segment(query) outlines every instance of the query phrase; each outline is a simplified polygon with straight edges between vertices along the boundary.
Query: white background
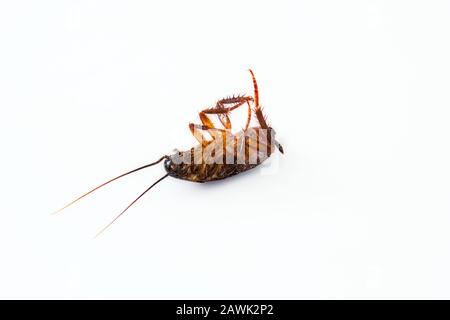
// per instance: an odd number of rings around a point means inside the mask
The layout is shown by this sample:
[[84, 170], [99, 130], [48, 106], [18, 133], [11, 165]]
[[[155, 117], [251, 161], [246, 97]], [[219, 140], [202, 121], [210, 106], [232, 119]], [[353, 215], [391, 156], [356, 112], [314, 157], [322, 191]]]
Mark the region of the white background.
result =
[[[450, 3], [446, 1], [158, 1], [1, 1], [0, 8], [0, 136], [1, 155], [0, 206], [0, 298], [342, 298], [450, 298], [450, 153], [449, 149], [450, 125]], [[132, 168], [148, 163], [176, 148], [184, 149], [196, 144], [188, 129], [188, 122], [198, 122], [197, 113], [221, 97], [235, 93], [253, 93], [248, 70], [251, 66], [260, 84], [262, 104], [285, 149], [285, 156], [275, 156], [264, 170], [257, 169], [222, 182], [201, 185], [173, 179], [164, 180], [95, 241], [92, 236], [150, 184], [164, 173], [162, 166], [153, 167], [106, 187], [56, 217], [51, 212], [96, 184]]]

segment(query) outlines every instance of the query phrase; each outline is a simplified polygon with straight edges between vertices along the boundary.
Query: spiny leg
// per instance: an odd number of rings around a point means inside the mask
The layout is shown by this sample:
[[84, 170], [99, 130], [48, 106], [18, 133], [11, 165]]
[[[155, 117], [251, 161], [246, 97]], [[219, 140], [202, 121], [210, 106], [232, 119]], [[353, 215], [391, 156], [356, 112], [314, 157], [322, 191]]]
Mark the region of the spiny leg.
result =
[[[197, 132], [199, 132], [199, 130], [208, 131], [209, 134], [214, 137], [213, 141], [210, 141], [206, 144], [203, 144], [204, 152], [203, 150], [202, 156], [206, 156], [210, 159], [218, 156], [222, 156], [222, 163], [226, 163], [227, 159], [227, 141], [231, 141], [234, 140], [234, 137], [230, 130], [217, 128], [208, 126], [203, 124], [204, 125], [194, 124], [190, 124], [190, 127]], [[213, 142], [217, 143], [212, 145], [213, 149], [207, 149], [209, 143], [215, 141]], [[218, 145], [219, 142], [222, 147], [218, 153], [216, 153]]]
[[229, 112], [247, 103], [248, 108], [246, 124], [243, 131], [247, 130], [250, 124], [252, 112], [251, 108], [250, 103], [249, 101], [254, 100], [250, 98], [246, 101], [241, 102], [231, 107], [227, 108], [223, 106], [216, 107], [215, 111], [216, 110], [220, 110], [224, 113], [217, 113], [217, 115], [219, 119], [223, 126], [227, 129], [231, 129], [231, 122], [228, 115]]
[[[239, 96], [234, 96], [221, 99], [217, 102], [215, 107], [214, 108], [206, 109], [212, 113], [226, 113], [230, 112], [235, 109], [247, 102], [253, 101], [253, 98], [251, 97], [246, 96], [242, 95], [237, 95]], [[213, 111], [215, 110], [216, 112]]]
[[[271, 136], [271, 132], [268, 131], [269, 127], [267, 123], [266, 119], [259, 104], [259, 94], [258, 85], [254, 74], [252, 70], [250, 68], [249, 71], [251, 74], [252, 79], [254, 88], [254, 96], [255, 106], [254, 110], [257, 120], [260, 125], [261, 128], [265, 130], [266, 140], [267, 138], [266, 152], [268, 156], [270, 156], [272, 152], [272, 146], [271, 148], [272, 141]], [[258, 145], [257, 148], [259, 151], [261, 146]], [[259, 140], [258, 138], [258, 142], [259, 144]]]
[[222, 129], [216, 128], [207, 115], [203, 113], [200, 113], [200, 118], [202, 122], [202, 125], [193, 125], [193, 128], [202, 130], [207, 131], [214, 141], [219, 135], [220, 135], [224, 136], [228, 130], [226, 129]]
[[192, 134], [195, 138], [202, 146], [206, 146], [210, 141], [207, 139], [205, 137], [198, 129], [195, 124], [191, 123], [189, 124], [189, 128]]
[[229, 118], [228, 113], [237, 108], [241, 106], [246, 102], [249, 106], [249, 101], [253, 100], [253, 98], [252, 97], [240, 96], [231, 96], [233, 97], [229, 97], [219, 100], [216, 104], [215, 110], [220, 110], [224, 113], [221, 113], [217, 114], [220, 121], [225, 128], [230, 129], [231, 129], [231, 122]]
[[205, 138], [205, 137], [202, 132], [198, 131], [201, 130], [206, 130], [211, 136], [213, 140], [216, 138], [216, 134], [215, 130], [211, 130], [211, 129], [215, 129], [214, 125], [207, 115], [202, 111], [199, 114], [200, 119], [203, 125], [198, 125], [191, 123], [189, 124], [189, 128], [191, 132], [198, 142], [205, 146], [212, 142]]
[[250, 124], [252, 112], [251, 107], [249, 102], [247, 102], [248, 108], [247, 115], [247, 119], [246, 124], [244, 130], [244, 131], [248, 131], [247, 130]]
[[227, 113], [222, 113], [224, 114], [217, 114], [219, 120], [223, 126], [223, 127], [227, 129], [231, 129], [232, 128], [231, 121]]
[[225, 134], [230, 131], [225, 130], [227, 129], [223, 129], [212, 127], [210, 127], [205, 125], [193, 124], [191, 122], [190, 126], [192, 125], [193, 128], [196, 129], [207, 131], [209, 132], [210, 131], [218, 132], [224, 134]]
[[[223, 112], [224, 113], [219, 113], [217, 114], [221, 122], [226, 129], [231, 129], [231, 122], [228, 116], [228, 114], [230, 111], [235, 109], [245, 104], [246, 103], [248, 107], [246, 124], [243, 130], [246, 131], [248, 128], [250, 124], [252, 112], [251, 108], [250, 103], [253, 99], [254, 98], [241, 96], [236, 98], [243, 98], [243, 100], [237, 103], [230, 107], [226, 108], [222, 102], [223, 101], [229, 100], [230, 98], [220, 100], [217, 104], [215, 110]], [[234, 96], [233, 98], [230, 99], [234, 99]]]
[[254, 111], [257, 119], [261, 127], [261, 128], [266, 129], [269, 127], [266, 121], [266, 119], [259, 104], [259, 92], [257, 82], [253, 72], [250, 68], [249, 71], [251, 74], [253, 82], [254, 90], [254, 98], [255, 106]]
[[199, 113], [199, 117], [203, 125], [204, 125], [210, 128], [214, 128], [214, 124], [204, 111], [202, 111]]
[[217, 130], [210, 130], [212, 129], [216, 129], [213, 123], [208, 116], [204, 111], [203, 111], [199, 113], [199, 115], [200, 119], [204, 127], [208, 129], [204, 129], [204, 130], [208, 130], [208, 132], [211, 136], [213, 140], [214, 139], [216, 138], [218, 133]]
[[[250, 68], [249, 71], [251, 74], [253, 82], [254, 88], [254, 95], [255, 107], [254, 111], [257, 119], [260, 125], [260, 127], [264, 129], [269, 129], [269, 125], [267, 123], [266, 117], [265, 117], [259, 104], [259, 92], [257, 82], [253, 72]], [[267, 130], [266, 135], [267, 133], [267, 151], [270, 156], [271, 153], [271, 142], [272, 144], [271, 137], [271, 132]], [[281, 153], [284, 153], [283, 148], [279, 143], [277, 140], [274, 141], [275, 145]]]
[[[228, 113], [237, 108], [247, 103], [250, 109], [249, 102], [253, 100], [253, 97], [241, 96], [235, 96], [222, 99], [217, 102], [215, 107], [203, 110], [202, 113], [207, 114], [216, 114], [221, 122], [225, 129], [231, 129], [232, 125], [228, 115]], [[248, 128], [249, 121], [248, 119], [246, 126]]]

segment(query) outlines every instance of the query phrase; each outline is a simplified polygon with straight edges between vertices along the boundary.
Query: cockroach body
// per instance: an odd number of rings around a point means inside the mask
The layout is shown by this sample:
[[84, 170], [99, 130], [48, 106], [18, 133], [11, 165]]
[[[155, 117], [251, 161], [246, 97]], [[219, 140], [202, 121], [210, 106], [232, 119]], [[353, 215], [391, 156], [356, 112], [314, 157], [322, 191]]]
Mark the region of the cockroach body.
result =
[[[189, 128], [200, 144], [186, 151], [174, 153], [165, 160], [164, 166], [169, 176], [195, 182], [207, 182], [226, 178], [254, 168], [270, 157], [276, 146], [282, 154], [284, 149], [275, 139], [275, 131], [267, 123], [259, 103], [259, 95], [257, 83], [252, 70], [250, 70], [254, 86], [254, 97], [242, 96], [235, 96], [219, 100], [214, 107], [203, 110], [199, 114], [202, 125], [189, 124]], [[243, 105], [247, 105], [248, 109], [246, 125], [244, 129], [235, 134], [231, 133], [231, 122], [228, 116], [229, 112]], [[250, 106], [250, 102], [254, 102], [254, 114], [258, 122], [259, 126], [248, 128], [253, 114]], [[220, 129], [214, 126], [208, 115], [217, 115], [224, 128]], [[206, 140], [200, 130], [206, 131], [214, 138], [210, 141]], [[205, 150], [211, 150], [211, 152], [205, 154]]]
[[[189, 129], [200, 144], [186, 151], [177, 151], [170, 155], [164, 155], [157, 161], [132, 170], [107, 181], [84, 194], [54, 213], [59, 212], [98, 189], [120, 178], [135, 172], [154, 165], [164, 160], [164, 167], [167, 173], [149, 187], [132, 202], [112, 221], [97, 234], [98, 235], [106, 229], [124, 213], [138, 200], [154, 186], [168, 176], [184, 180], [201, 183], [224, 179], [254, 168], [269, 158], [276, 148], [283, 154], [283, 148], [275, 138], [275, 130], [267, 124], [266, 118], [259, 104], [259, 96], [258, 87], [253, 71], [249, 70], [253, 79], [254, 97], [242, 95], [225, 98], [218, 101], [214, 107], [203, 110], [199, 114], [202, 125], [189, 123]], [[247, 119], [245, 127], [237, 133], [231, 133], [232, 125], [228, 114], [241, 106], [247, 106]], [[223, 128], [216, 128], [209, 117], [213, 115], [217, 116]], [[249, 127], [253, 114], [256, 119], [257, 126]], [[209, 140], [204, 137], [203, 132], [207, 132], [213, 139]]]
[[[221, 139], [216, 139], [207, 144], [214, 150], [217, 148], [224, 148], [225, 158], [231, 158], [231, 161], [221, 161], [209, 163], [204, 162], [196, 163], [191, 159], [195, 159], [195, 154], [199, 154], [204, 153], [205, 147], [201, 144], [186, 151], [176, 153], [168, 157], [164, 162], [164, 167], [169, 176], [180, 179], [200, 183], [224, 179], [238, 174], [256, 167], [264, 161], [274, 152], [275, 146], [271, 145], [270, 153], [260, 152], [257, 156], [257, 162], [253, 163], [244, 160], [240, 162], [239, 155], [232, 151], [236, 149], [233, 144], [233, 150], [229, 151]], [[239, 132], [228, 137], [228, 140], [235, 144], [239, 141], [245, 141], [244, 147], [251, 152], [257, 152], [250, 144], [249, 140], [244, 140], [248, 131], [261, 129], [258, 127], [254, 127]], [[189, 162], [180, 162], [179, 158], [189, 159]]]

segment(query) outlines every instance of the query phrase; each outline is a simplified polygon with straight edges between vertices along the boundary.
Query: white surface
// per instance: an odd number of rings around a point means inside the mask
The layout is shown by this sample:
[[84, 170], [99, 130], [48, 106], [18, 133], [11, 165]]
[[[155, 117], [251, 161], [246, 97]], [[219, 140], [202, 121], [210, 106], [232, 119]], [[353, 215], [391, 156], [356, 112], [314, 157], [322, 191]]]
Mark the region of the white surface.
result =
[[[450, 200], [450, 94], [450, 3], [446, 1], [277, 1], [175, 2], [121, 1], [5, 1], [0, 4], [0, 129], [1, 157], [0, 246], [0, 298], [450, 298], [449, 254]], [[188, 122], [198, 122], [197, 111], [232, 93], [252, 93], [248, 68], [253, 67], [260, 85], [262, 104], [284, 147], [286, 156], [274, 158], [269, 172], [255, 171], [220, 183], [199, 185], [172, 179], [162, 182], [96, 241], [91, 237], [163, 172], [163, 167], [151, 168], [99, 191], [57, 217], [48, 214], [104, 179], [154, 160], [175, 148], [184, 149], [196, 143], [188, 129]]]

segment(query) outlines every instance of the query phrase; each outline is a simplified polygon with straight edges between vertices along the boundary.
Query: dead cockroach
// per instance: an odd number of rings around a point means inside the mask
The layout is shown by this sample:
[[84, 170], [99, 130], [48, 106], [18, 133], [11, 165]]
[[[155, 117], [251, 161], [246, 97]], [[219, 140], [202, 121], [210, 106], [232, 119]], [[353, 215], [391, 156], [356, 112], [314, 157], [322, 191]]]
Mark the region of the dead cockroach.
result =
[[[249, 70], [253, 79], [254, 96], [239, 95], [225, 98], [218, 101], [214, 107], [203, 110], [199, 114], [202, 125], [190, 123], [189, 128], [193, 135], [199, 142], [197, 146], [185, 151], [177, 151], [170, 155], [165, 155], [156, 161], [122, 174], [107, 181], [87, 192], [55, 212], [58, 213], [98, 189], [122, 177], [159, 163], [164, 160], [164, 167], [167, 173], [155, 182], [141, 194], [96, 235], [97, 236], [111, 225], [137, 201], [153, 187], [158, 183], [169, 176], [194, 182], [207, 182], [227, 178], [256, 167], [268, 158], [275, 151], [275, 147], [283, 154], [283, 148], [275, 139], [275, 131], [268, 125], [259, 102], [258, 86], [253, 71]], [[247, 106], [247, 116], [245, 128], [236, 133], [231, 133], [232, 126], [228, 114], [241, 106]], [[216, 115], [224, 128], [216, 128], [208, 115]], [[258, 125], [249, 128], [253, 113]], [[207, 132], [213, 138], [208, 140], [204, 137], [203, 132]]]

